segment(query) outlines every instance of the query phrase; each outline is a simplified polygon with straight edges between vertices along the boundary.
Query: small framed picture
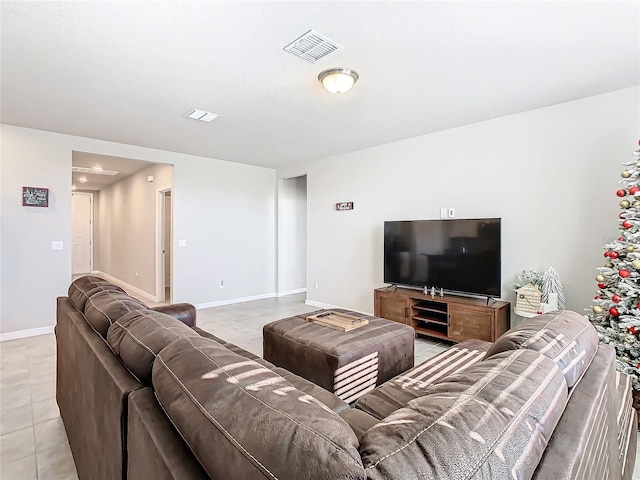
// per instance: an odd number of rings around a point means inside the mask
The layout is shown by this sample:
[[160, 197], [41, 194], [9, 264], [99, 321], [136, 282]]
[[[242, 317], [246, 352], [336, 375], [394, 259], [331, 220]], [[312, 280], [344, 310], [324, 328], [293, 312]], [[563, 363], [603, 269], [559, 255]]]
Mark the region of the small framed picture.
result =
[[22, 206], [39, 207], [48, 207], [49, 188], [32, 187], [22, 186]]

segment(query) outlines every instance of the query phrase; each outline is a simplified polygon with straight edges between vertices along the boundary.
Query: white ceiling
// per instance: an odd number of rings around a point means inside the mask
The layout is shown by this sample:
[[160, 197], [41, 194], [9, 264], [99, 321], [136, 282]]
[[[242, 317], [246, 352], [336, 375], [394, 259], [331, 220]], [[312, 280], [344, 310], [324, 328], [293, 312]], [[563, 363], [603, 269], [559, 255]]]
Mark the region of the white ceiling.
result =
[[[117, 171], [117, 175], [106, 175], [94, 173], [78, 173], [74, 172], [70, 173], [72, 177], [72, 185], [75, 185], [77, 190], [84, 190], [99, 191], [112, 184], [120, 181], [129, 176], [153, 165], [153, 163], [144, 161], [96, 154], [88, 152], [72, 151], [72, 165], [77, 167], [96, 168], [107, 170]], [[84, 183], [80, 181], [81, 176], [87, 179]]]
[[[351, 151], [413, 136], [581, 98], [640, 84], [640, 2], [635, 1], [357, 2], [11, 2], [1, 2], [1, 118], [2, 123], [271, 167]], [[344, 49], [312, 65], [282, 50], [284, 46], [311, 28], [342, 45]], [[358, 71], [361, 78], [349, 94], [332, 95], [322, 89], [317, 73], [331, 66], [348, 66]], [[182, 117], [193, 107], [222, 114], [221, 118], [207, 124]]]

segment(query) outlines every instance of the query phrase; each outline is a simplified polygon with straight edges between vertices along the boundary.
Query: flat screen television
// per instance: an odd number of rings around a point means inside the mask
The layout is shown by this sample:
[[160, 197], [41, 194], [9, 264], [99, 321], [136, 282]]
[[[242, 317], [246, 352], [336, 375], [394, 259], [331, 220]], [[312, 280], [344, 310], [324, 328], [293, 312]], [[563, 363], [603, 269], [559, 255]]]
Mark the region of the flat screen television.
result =
[[384, 283], [427, 288], [435, 287], [437, 291], [441, 288], [449, 292], [494, 297], [501, 297], [501, 218], [487, 218], [483, 219], [461, 219], [406, 221], [385, 221], [384, 226]]

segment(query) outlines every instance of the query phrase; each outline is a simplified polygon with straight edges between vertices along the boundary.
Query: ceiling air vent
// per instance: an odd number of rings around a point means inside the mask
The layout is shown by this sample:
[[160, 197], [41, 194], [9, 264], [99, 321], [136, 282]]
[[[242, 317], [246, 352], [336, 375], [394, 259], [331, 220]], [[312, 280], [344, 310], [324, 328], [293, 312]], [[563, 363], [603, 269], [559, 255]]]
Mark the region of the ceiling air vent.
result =
[[343, 49], [343, 47], [324, 36], [312, 30], [310, 30], [285, 47], [284, 50], [311, 63], [314, 63], [323, 58], [339, 50]]
[[99, 168], [92, 168], [84, 167], [72, 166], [72, 172], [78, 173], [89, 174], [106, 175], [113, 176], [118, 174], [120, 172], [111, 170], [106, 170]]
[[212, 121], [220, 117], [221, 115], [199, 109], [193, 108], [183, 116], [196, 120], [199, 120], [207, 123]]

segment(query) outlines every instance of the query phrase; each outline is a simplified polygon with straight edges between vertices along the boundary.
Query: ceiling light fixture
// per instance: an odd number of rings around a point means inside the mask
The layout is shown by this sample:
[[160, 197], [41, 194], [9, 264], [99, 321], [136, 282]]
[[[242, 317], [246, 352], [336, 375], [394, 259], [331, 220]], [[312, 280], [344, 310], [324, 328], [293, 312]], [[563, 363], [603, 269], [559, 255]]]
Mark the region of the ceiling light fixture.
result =
[[84, 177], [80, 177], [79, 176], [78, 181], [82, 183], [86, 183], [87, 182], [87, 178], [83, 176]]
[[323, 85], [326, 90], [332, 93], [344, 93], [350, 90], [359, 78], [358, 73], [354, 70], [344, 67], [335, 67], [323, 71], [318, 75], [318, 79]]
[[91, 174], [103, 175], [112, 176], [116, 175], [120, 172], [113, 170], [106, 170], [99, 167], [86, 167], [72, 166], [72, 172], [76, 173]]

